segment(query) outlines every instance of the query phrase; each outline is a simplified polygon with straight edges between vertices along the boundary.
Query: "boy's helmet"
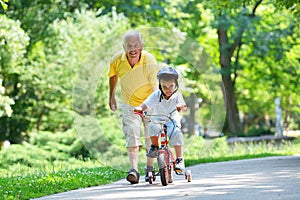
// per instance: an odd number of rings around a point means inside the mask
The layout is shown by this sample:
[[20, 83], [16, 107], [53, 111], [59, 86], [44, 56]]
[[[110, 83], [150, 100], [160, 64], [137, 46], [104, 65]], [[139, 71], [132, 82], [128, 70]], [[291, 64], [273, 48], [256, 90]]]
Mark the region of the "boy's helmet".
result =
[[173, 79], [177, 80], [179, 75], [178, 74], [176, 70], [174, 68], [170, 67], [166, 67], [164, 68], [163, 68], [158, 72], [157, 77], [160, 81], [160, 79], [169, 78], [175, 78]]
[[163, 68], [158, 72], [157, 77], [159, 81], [159, 88], [161, 92], [160, 101], [159, 99], [160, 103], [163, 98], [164, 93], [162, 89], [161, 82], [162, 79], [167, 81], [172, 80], [174, 80], [176, 84], [176, 90], [171, 94], [173, 94], [177, 91], [178, 85], [178, 78], [179, 76], [177, 72], [174, 68], [170, 67], [165, 67], [167, 68]]

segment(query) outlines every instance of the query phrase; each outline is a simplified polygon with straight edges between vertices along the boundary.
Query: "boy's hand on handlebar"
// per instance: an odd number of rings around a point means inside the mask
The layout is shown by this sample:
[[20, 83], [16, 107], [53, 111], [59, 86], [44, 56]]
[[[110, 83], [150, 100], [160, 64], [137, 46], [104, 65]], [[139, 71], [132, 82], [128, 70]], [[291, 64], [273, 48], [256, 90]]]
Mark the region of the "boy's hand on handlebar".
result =
[[177, 105], [176, 107], [178, 112], [182, 112], [181, 111], [183, 112], [186, 111], [187, 107], [186, 105]]
[[142, 108], [138, 106], [139, 107], [135, 107], [134, 109], [134, 113], [143, 113], [143, 112]]
[[134, 114], [138, 114], [139, 115], [144, 116], [143, 109], [140, 107], [135, 107], [134, 110]]

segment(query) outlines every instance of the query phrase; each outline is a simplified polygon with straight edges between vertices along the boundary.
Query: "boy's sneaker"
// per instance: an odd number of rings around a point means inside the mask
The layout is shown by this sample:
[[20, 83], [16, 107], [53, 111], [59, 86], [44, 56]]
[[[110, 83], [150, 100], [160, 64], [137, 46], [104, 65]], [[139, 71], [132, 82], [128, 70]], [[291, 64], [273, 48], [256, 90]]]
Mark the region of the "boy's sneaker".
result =
[[184, 161], [184, 159], [182, 158], [177, 158], [175, 162], [176, 162], [175, 165], [175, 172], [178, 174], [182, 174], [185, 168]]
[[145, 182], [149, 182], [149, 179], [148, 172], [152, 172], [153, 177], [153, 181], [155, 181], [155, 170], [153, 166], [147, 166], [145, 169]]
[[149, 150], [146, 154], [146, 156], [152, 158], [156, 158], [158, 155], [158, 151], [159, 147], [152, 144], [151, 145], [151, 146]]
[[135, 184], [139, 183], [140, 174], [135, 169], [131, 169], [128, 173], [127, 178], [127, 182], [128, 180], [131, 184]]

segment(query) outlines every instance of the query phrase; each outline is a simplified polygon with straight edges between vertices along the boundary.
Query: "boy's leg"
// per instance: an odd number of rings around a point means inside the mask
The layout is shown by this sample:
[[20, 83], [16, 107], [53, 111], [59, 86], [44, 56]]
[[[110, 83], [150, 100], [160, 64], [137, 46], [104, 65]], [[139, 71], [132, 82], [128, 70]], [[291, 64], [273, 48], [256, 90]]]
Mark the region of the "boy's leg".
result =
[[151, 137], [149, 137], [151, 141], [151, 145], [149, 149], [148, 147], [148, 153], [147, 151], [146, 156], [152, 158], [156, 158], [157, 156], [157, 151], [159, 147], [158, 147], [159, 145], [157, 133], [158, 134], [160, 130], [160, 125], [152, 123], [150, 123], [148, 128], [149, 134], [147, 134]]
[[159, 140], [158, 142], [159, 136], [151, 136], [150, 138], [153, 145], [158, 146], [159, 146]]
[[174, 146], [176, 157], [175, 165], [175, 169], [176, 173], [182, 174], [185, 168], [184, 160], [183, 155], [183, 147], [181, 145], [178, 145]]
[[[154, 138], [154, 141], [152, 136], [151, 138], [150, 136], [149, 142], [151, 139], [152, 145], [151, 143], [150, 147], [147, 147], [147, 154], [146, 152], [147, 158], [147, 164], [145, 168], [145, 182], [149, 182], [149, 176], [148, 172], [152, 172], [153, 180], [154, 182], [155, 180], [155, 170], [153, 164], [153, 160], [154, 160], [153, 156], [149, 156], [148, 154], [152, 152], [150, 151], [153, 151], [153, 143], [156, 143]], [[158, 147], [157, 148], [158, 150]]]
[[151, 158], [155, 158], [157, 157], [157, 153], [159, 148], [158, 143], [158, 136], [152, 136], [150, 137], [152, 142], [152, 143], [150, 147], [150, 148], [146, 154], [146, 156]]
[[175, 147], [174, 145], [175, 155], [176, 153], [176, 158], [182, 158], [183, 156], [183, 147], [180, 145], [176, 145]]
[[170, 143], [174, 148], [176, 156], [175, 170], [176, 172], [181, 174], [184, 170], [185, 166], [184, 164], [183, 153], [183, 136], [181, 131], [180, 128], [175, 125], [175, 128], [173, 123], [168, 123], [168, 127], [167, 125], [168, 131], [168, 135], [170, 139]]

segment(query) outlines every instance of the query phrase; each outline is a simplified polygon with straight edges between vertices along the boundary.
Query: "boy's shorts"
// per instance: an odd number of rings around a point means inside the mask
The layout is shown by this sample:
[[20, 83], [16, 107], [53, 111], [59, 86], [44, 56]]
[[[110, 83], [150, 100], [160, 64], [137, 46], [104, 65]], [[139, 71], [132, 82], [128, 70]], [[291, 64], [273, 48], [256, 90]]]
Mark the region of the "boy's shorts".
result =
[[[183, 136], [180, 128], [176, 125], [176, 121], [172, 120], [166, 124], [167, 128], [167, 134], [169, 138], [170, 144], [172, 146], [182, 146], [184, 142], [183, 140]], [[161, 125], [150, 122], [149, 127], [149, 136], [158, 136], [161, 130]]]
[[[149, 121], [148, 123], [148, 118], [143, 118], [140, 116], [136, 114], [134, 114], [134, 106], [131, 106], [127, 104], [123, 104], [121, 105], [122, 115], [122, 126], [123, 132], [125, 136], [126, 142], [126, 147], [133, 147], [140, 146], [142, 145], [141, 140], [145, 139], [144, 140], [146, 149], [150, 149], [149, 148], [151, 144], [151, 141], [148, 135], [148, 127]], [[141, 130], [142, 122], [144, 125], [144, 137], [141, 137]]]

